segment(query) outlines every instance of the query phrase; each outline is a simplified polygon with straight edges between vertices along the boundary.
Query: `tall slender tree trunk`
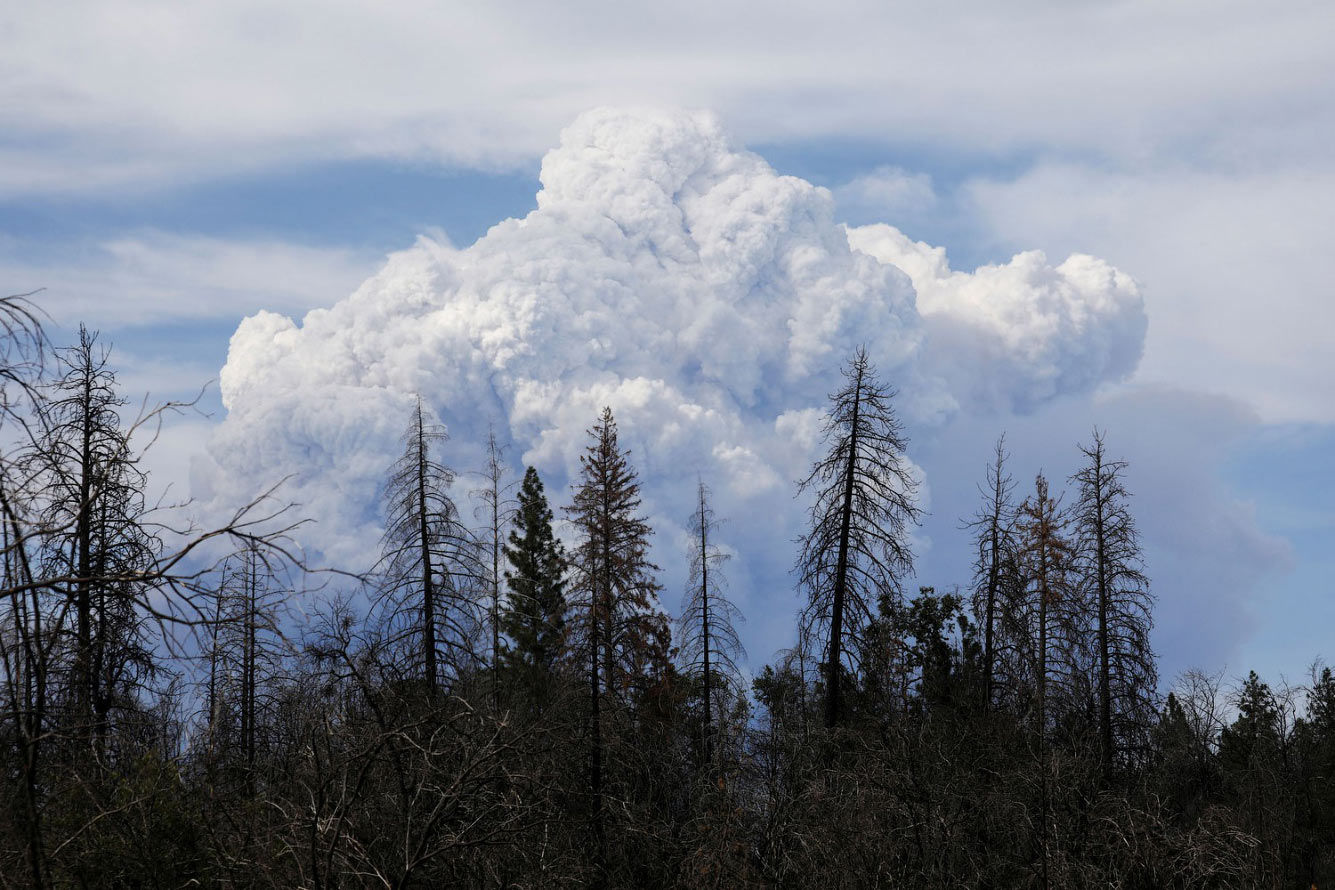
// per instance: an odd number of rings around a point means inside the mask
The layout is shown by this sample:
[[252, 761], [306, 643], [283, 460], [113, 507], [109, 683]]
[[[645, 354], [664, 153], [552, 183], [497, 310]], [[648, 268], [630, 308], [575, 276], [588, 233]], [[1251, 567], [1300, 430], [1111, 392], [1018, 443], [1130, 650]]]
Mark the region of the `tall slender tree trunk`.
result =
[[613, 620], [614, 606], [612, 558], [613, 548], [611, 520], [612, 522], [611, 480], [605, 477], [600, 481], [602, 496], [602, 565], [604, 574], [599, 607], [605, 624], [603, 638], [603, 682], [606, 689], [610, 692], [614, 691], [614, 665], [615, 629]]
[[491, 637], [491, 695], [493, 708], [499, 712], [501, 696], [501, 561], [503, 540], [502, 531], [502, 491], [501, 480], [503, 471], [494, 429], [489, 426], [487, 443], [488, 453], [486, 477], [490, 487], [483, 490], [484, 500], [490, 508], [491, 555], [491, 598], [489, 614]]
[[[1045, 538], [1040, 538], [1038, 558], [1039, 572], [1039, 641], [1037, 686], [1038, 698], [1036, 735], [1040, 775], [1040, 802], [1041, 814], [1040, 839], [1042, 863], [1042, 885], [1045, 890], [1049, 887], [1048, 861], [1049, 857], [1049, 813], [1050, 809], [1047, 759], [1046, 750], [1046, 700], [1048, 665], [1048, 609], [1049, 591], [1047, 561], [1048, 557]], [[1040, 498], [1040, 509], [1044, 505]]]
[[983, 712], [989, 713], [992, 705], [994, 685], [995, 645], [996, 599], [999, 587], [1000, 573], [1000, 544], [999, 513], [1001, 506], [999, 502], [1000, 491], [994, 497], [994, 512], [991, 520], [990, 537], [990, 561], [985, 614]]
[[1098, 601], [1098, 642], [1100, 659], [1099, 670], [1099, 707], [1100, 757], [1105, 779], [1111, 778], [1114, 751], [1111, 716], [1110, 663], [1110, 647], [1108, 623], [1109, 601], [1109, 586], [1105, 526], [1101, 443], [1096, 443], [1093, 471], [1095, 511], [1096, 578]]
[[699, 495], [701, 584], [703, 661], [704, 737], [705, 758], [707, 763], [713, 764], [713, 716], [711, 694], [709, 591], [708, 569], [709, 557], [707, 534], [707, 518], [703, 482]]
[[80, 456], [79, 502], [76, 517], [76, 607], [77, 637], [74, 674], [76, 707], [79, 719], [86, 721], [91, 717], [92, 628], [91, 537], [91, 502], [93, 497], [92, 412], [92, 374], [85, 369], [82, 384], [82, 422]]
[[5, 586], [11, 590], [11, 606], [15, 620], [15, 635], [22, 649], [22, 678], [7, 677], [13, 691], [11, 696], [16, 728], [20, 736], [24, 802], [22, 818], [25, 850], [29, 873], [34, 888], [44, 888], [44, 852], [41, 799], [41, 741], [45, 720], [46, 651], [42, 643], [42, 621], [37, 587], [31, 587], [31, 615], [25, 603], [24, 595], [14, 589], [33, 580], [23, 541], [21, 527], [2, 486], [0, 486], [0, 526], [3, 530]]
[[[113, 701], [113, 689], [107, 674], [107, 649], [112, 633], [109, 620], [108, 586], [104, 581], [92, 586], [91, 605], [91, 618], [94, 625], [91, 640], [91, 657], [89, 683], [93, 720], [92, 735], [94, 747], [99, 756], [104, 753], [110, 728], [110, 712]], [[106, 530], [109, 526], [107, 498], [98, 497], [98, 527], [104, 537], [90, 560], [92, 575], [102, 578], [108, 576]]]
[[1049, 674], [1052, 607], [1065, 588], [1064, 577], [1069, 551], [1059, 534], [1060, 521], [1056, 511], [1056, 503], [1049, 497], [1047, 480], [1040, 474], [1037, 479], [1033, 507], [1025, 507], [1027, 544], [1032, 560], [1032, 579], [1036, 586], [1038, 621], [1038, 635], [1036, 659], [1036, 717], [1034, 729], [1040, 783], [1040, 813], [1039, 840], [1041, 860], [1041, 884], [1046, 889], [1050, 883], [1050, 842], [1052, 826], [1050, 763], [1047, 743]]
[[841, 653], [843, 615], [846, 589], [849, 540], [853, 508], [853, 500], [857, 454], [858, 415], [861, 405], [862, 370], [859, 368], [856, 381], [846, 469], [832, 609], [830, 639], [828, 647], [828, 691], [826, 699], [825, 726], [833, 729], [838, 723], [842, 710], [841, 691], [842, 682]]
[[581, 591], [587, 593], [590, 723], [590, 803], [591, 887], [606, 887], [623, 859], [609, 850], [604, 772], [613, 772], [616, 733], [604, 734], [603, 717], [610, 717], [608, 727], [620, 727], [624, 692], [637, 675], [624, 670], [618, 656], [624, 651], [633, 671], [640, 666], [639, 622], [643, 616], [635, 612], [658, 588], [645, 574], [652, 566], [642, 559], [649, 528], [631, 512], [638, 507], [637, 484], [616, 444], [616, 427], [609, 408], [605, 408], [591, 433], [594, 439], [581, 460], [583, 470], [569, 511], [580, 532]]
[[500, 704], [500, 673], [501, 665], [500, 632], [500, 568], [501, 540], [499, 492], [497, 480], [493, 477], [493, 488], [491, 501], [492, 513], [492, 546], [491, 551], [492, 563], [491, 572], [492, 588], [490, 621], [492, 634], [492, 692], [493, 706], [498, 709]]
[[207, 802], [211, 805], [214, 794], [214, 781], [216, 764], [217, 732], [221, 708], [221, 700], [218, 692], [219, 664], [221, 653], [220, 638], [223, 619], [224, 599], [228, 566], [225, 561], [223, 571], [223, 583], [215, 596], [215, 615], [211, 630], [210, 665], [209, 670], [205, 784]]
[[247, 553], [247, 562], [244, 589], [243, 663], [242, 692], [242, 738], [246, 769], [246, 788], [249, 798], [253, 800], [255, 796], [256, 727], [256, 687], [257, 627], [258, 615], [257, 600], [258, 570], [256, 553], [252, 550]]
[[[594, 587], [591, 605], [591, 746], [590, 788], [592, 799], [591, 821], [594, 844], [594, 870], [593, 887], [599, 890], [607, 885], [607, 868], [603, 779], [602, 698], [603, 687], [611, 691], [614, 676], [612, 610], [613, 604], [611, 504], [610, 480], [604, 476], [599, 481], [601, 498], [600, 537]], [[598, 662], [602, 658], [601, 681]]]
[[423, 649], [428, 694], [434, 697], [438, 688], [437, 649], [435, 632], [434, 605], [434, 592], [427, 504], [427, 443], [420, 401], [417, 407], [417, 482], [419, 531], [422, 573]]
[[[601, 651], [600, 617], [602, 594], [601, 587], [608, 581], [604, 576], [596, 585], [592, 598], [590, 614], [590, 784], [591, 806], [590, 819], [594, 845], [594, 871], [593, 888], [602, 888], [605, 884], [606, 859], [603, 802], [603, 796], [600, 668], [599, 663], [603, 655]], [[596, 579], [601, 573], [601, 566], [594, 566]]]
[[1036, 730], [1041, 744], [1046, 732], [1046, 698], [1048, 667], [1048, 615], [1049, 593], [1046, 542], [1041, 538], [1038, 543], [1039, 589], [1039, 626], [1037, 696], [1038, 701]]

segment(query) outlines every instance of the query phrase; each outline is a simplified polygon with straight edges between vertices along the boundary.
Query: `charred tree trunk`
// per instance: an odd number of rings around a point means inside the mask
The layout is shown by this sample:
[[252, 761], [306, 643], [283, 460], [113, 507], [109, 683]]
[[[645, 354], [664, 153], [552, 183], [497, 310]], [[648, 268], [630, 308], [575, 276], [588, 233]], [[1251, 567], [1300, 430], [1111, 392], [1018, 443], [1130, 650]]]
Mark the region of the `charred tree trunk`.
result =
[[709, 582], [708, 573], [709, 555], [707, 535], [708, 529], [703, 484], [700, 489], [700, 499], [699, 510], [700, 530], [701, 594], [703, 666], [704, 748], [706, 762], [713, 764], [713, 706], [711, 698], [711, 671], [710, 644], [711, 636], [709, 602]]
[[428, 694], [434, 698], [438, 690], [439, 676], [437, 664], [437, 656], [434, 577], [432, 563], [431, 538], [429, 526], [427, 481], [428, 461], [427, 449], [428, 445], [421, 405], [419, 400], [416, 415], [417, 437], [417, 464], [416, 471], [418, 519], [422, 585], [422, 623], [424, 668]]
[[825, 725], [829, 730], [836, 726], [841, 715], [842, 669], [841, 647], [843, 632], [843, 614], [846, 600], [849, 541], [853, 511], [853, 501], [858, 444], [859, 416], [861, 405], [864, 367], [856, 366], [850, 431], [844, 476], [844, 487], [840, 513], [840, 526], [834, 584], [830, 634], [828, 646], [828, 668]]

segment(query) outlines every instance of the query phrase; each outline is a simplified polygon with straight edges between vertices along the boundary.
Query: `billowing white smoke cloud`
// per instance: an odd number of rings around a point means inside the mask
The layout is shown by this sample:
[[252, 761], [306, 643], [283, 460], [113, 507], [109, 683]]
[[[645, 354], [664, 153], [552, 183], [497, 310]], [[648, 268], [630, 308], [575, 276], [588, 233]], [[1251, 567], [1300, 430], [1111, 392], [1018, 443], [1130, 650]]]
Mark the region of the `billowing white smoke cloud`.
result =
[[554, 501], [562, 503], [596, 412], [610, 404], [645, 484], [645, 505], [659, 531], [659, 561], [674, 570], [677, 536], [699, 474], [715, 490], [719, 514], [737, 517], [730, 542], [745, 558], [732, 568], [734, 590], [743, 601], [763, 591], [787, 591], [791, 541], [803, 519], [792, 485], [813, 456], [826, 394], [838, 385], [838, 367], [857, 345], [864, 344], [886, 380], [900, 389], [899, 407], [910, 426], [939, 423], [980, 394], [1026, 406], [1128, 373], [1139, 355], [1145, 324], [1140, 298], [1129, 278], [1093, 257], [1073, 257], [1054, 269], [1033, 253], [970, 275], [949, 271], [943, 255], [884, 226], [848, 231], [834, 221], [831, 193], [798, 178], [777, 175], [762, 158], [734, 147], [711, 114], [597, 109], [575, 120], [543, 162], [537, 209], [521, 220], [505, 220], [464, 250], [426, 240], [390, 258], [382, 271], [332, 308], [310, 312], [300, 324], [265, 311], [245, 320], [233, 336], [220, 387], [228, 414], [213, 443], [215, 491], [234, 497], [290, 473], [289, 492], [318, 523], [307, 538], [333, 561], [363, 559], [378, 544], [378, 492], [417, 393], [448, 426], [453, 438], [446, 461], [461, 469], [480, 466], [478, 447], [491, 421], [515, 458], [544, 472]]
[[1054, 267], [1040, 250], [1017, 254], [1008, 264], [983, 266], [970, 274], [950, 269], [944, 249], [912, 240], [890, 225], [878, 224], [848, 230], [852, 246], [908, 273], [917, 293], [917, 308], [933, 340], [927, 356], [929, 368], [949, 379], [956, 394], [981, 396], [1022, 409], [1032, 408], [1055, 395], [1089, 390], [1102, 380], [1129, 375], [1140, 359], [1147, 322], [1136, 283], [1128, 276], [1099, 258], [1076, 253]]

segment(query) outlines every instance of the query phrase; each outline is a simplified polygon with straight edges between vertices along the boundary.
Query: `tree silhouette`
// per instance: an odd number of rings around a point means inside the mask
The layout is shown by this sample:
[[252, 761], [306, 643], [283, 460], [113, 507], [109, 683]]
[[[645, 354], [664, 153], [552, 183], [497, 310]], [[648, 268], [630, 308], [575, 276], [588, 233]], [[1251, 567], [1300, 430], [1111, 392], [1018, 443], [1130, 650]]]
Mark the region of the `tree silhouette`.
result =
[[97, 343], [97, 334], [81, 326], [78, 345], [55, 352], [61, 375], [53, 382], [41, 419], [43, 435], [30, 454], [45, 487], [46, 505], [43, 516], [42, 574], [72, 579], [61, 586], [74, 617], [73, 658], [68, 685], [72, 717], [80, 732], [91, 730], [95, 739], [104, 736], [111, 707], [153, 669], [145, 627], [135, 606], [139, 599], [134, 576], [145, 573], [162, 548], [146, 522], [144, 497], [145, 477], [132, 450], [119, 413], [126, 403], [117, 390], [115, 376], [108, 366], [108, 351]]
[[509, 667], [522, 669], [536, 677], [551, 673], [564, 646], [566, 602], [565, 593], [567, 561], [564, 549], [552, 532], [553, 515], [536, 469], [530, 466], [526, 471], [518, 496], [518, 506], [508, 542], [502, 549], [509, 567], [504, 574], [508, 591], [500, 624], [510, 643], [502, 642], [502, 659]]
[[[215, 545], [254, 546], [277, 559], [292, 559], [284, 540], [293, 525], [266, 493], [234, 512], [227, 523], [202, 530], [163, 505], [147, 506], [139, 451], [130, 446], [137, 432], [151, 441], [154, 426], [180, 403], [146, 408], [126, 423], [108, 356], [93, 333], [81, 328], [78, 345], [41, 357], [45, 339], [3, 345], [0, 354], [13, 363], [0, 377], [8, 388], [1, 414], [12, 450], [0, 460], [0, 535], [4, 550], [0, 607], [0, 684], [4, 696], [0, 732], [8, 773], [17, 778], [12, 807], [23, 840], [1, 844], [0, 875], [16, 874], [8, 851], [20, 851], [31, 886], [100, 883], [98, 876], [119, 869], [96, 845], [112, 825], [134, 822], [150, 834], [158, 829], [147, 801], [164, 789], [173, 794], [164, 753], [173, 749], [173, 684], [155, 690], [148, 682], [196, 631], [212, 623]], [[34, 334], [17, 315], [0, 306], [1, 337], [24, 338]], [[46, 384], [36, 374], [50, 365], [56, 375]], [[171, 549], [161, 545], [159, 534], [171, 536]]]
[[1067, 517], [1060, 511], [1058, 501], [1050, 495], [1046, 478], [1041, 473], [1036, 477], [1034, 494], [1019, 507], [1018, 531], [1021, 539], [1028, 612], [1033, 621], [1033, 670], [1035, 689], [1033, 719], [1033, 732], [1036, 743], [1040, 789], [1039, 834], [1043, 887], [1050, 886], [1050, 844], [1053, 831], [1048, 740], [1051, 718], [1050, 703], [1051, 675], [1058, 661], [1053, 657], [1054, 649], [1063, 654], [1074, 641], [1069, 622], [1062, 620], [1070, 605], [1070, 574], [1072, 547], [1066, 536]]
[[392, 465], [385, 495], [387, 517], [381, 563], [386, 577], [381, 599], [387, 606], [392, 637], [402, 643], [416, 638], [415, 650], [428, 691], [435, 694], [441, 684], [440, 649], [445, 646], [449, 662], [457, 670], [461, 662], [472, 659], [472, 640], [478, 624], [477, 591], [482, 574], [477, 543], [460, 521], [458, 511], [448, 492], [455, 474], [432, 454], [449, 437], [442, 426], [428, 422], [419, 398], [404, 438], [404, 454]]
[[1036, 477], [1034, 494], [1023, 502], [1019, 509], [1017, 528], [1021, 544], [1027, 610], [1032, 622], [1031, 631], [1035, 712], [1034, 717], [1035, 731], [1040, 741], [1047, 737], [1051, 716], [1049, 702], [1054, 672], [1070, 673], [1070, 665], [1067, 659], [1074, 635], [1069, 617], [1071, 610], [1073, 546], [1067, 535], [1068, 518], [1060, 508], [1059, 501], [1051, 496], [1046, 478], [1041, 473]]
[[1080, 447], [1087, 463], [1070, 478], [1077, 486], [1078, 499], [1073, 510], [1078, 541], [1077, 560], [1095, 607], [1095, 634], [1100, 757], [1106, 774], [1111, 771], [1119, 755], [1143, 755], [1148, 742], [1148, 732], [1156, 711], [1157, 674], [1149, 639], [1152, 622], [1153, 599], [1143, 567], [1139, 538], [1129, 507], [1129, 496], [1123, 480], [1126, 462], [1108, 460], [1102, 433], [1095, 429], [1092, 444]]
[[510, 473], [503, 459], [504, 448], [497, 441], [494, 429], [489, 427], [487, 436], [486, 463], [482, 472], [484, 486], [472, 492], [481, 502], [473, 514], [484, 522], [482, 547], [486, 573], [486, 586], [489, 599], [487, 606], [487, 621], [490, 640], [489, 657], [492, 678], [493, 704], [499, 703], [502, 654], [502, 575], [501, 562], [504, 549], [506, 529], [515, 514], [515, 505], [508, 495], [514, 484], [503, 481]]
[[589, 669], [589, 710], [591, 825], [595, 850], [595, 882], [599, 887], [606, 879], [606, 845], [604, 821], [604, 700], [614, 706], [656, 669], [666, 668], [668, 642], [666, 621], [656, 607], [659, 586], [653, 576], [657, 569], [648, 559], [650, 528], [640, 513], [639, 482], [617, 440], [617, 427], [610, 408], [605, 408], [589, 434], [591, 441], [581, 459], [581, 475], [570, 507], [566, 508], [577, 534], [573, 591], [580, 613], [580, 631]]
[[995, 445], [993, 462], [988, 466], [985, 483], [981, 490], [982, 502], [976, 516], [964, 526], [974, 533], [975, 552], [973, 594], [973, 612], [983, 626], [983, 710], [991, 709], [997, 694], [997, 672], [1000, 663], [1013, 659], [1016, 651], [1008, 617], [1017, 611], [1020, 584], [1015, 523], [1016, 507], [1013, 501], [1014, 482], [1004, 467], [1007, 457], [1004, 433]]
[[272, 695], [266, 690], [277, 672], [281, 654], [279, 650], [278, 605], [281, 597], [276, 567], [259, 548], [252, 545], [225, 562], [217, 595], [217, 609], [211, 649], [206, 725], [209, 748], [224, 765], [239, 765], [249, 797], [253, 800], [264, 713]]
[[728, 557], [712, 540], [718, 524], [709, 505], [709, 490], [701, 480], [697, 488], [697, 503], [689, 521], [689, 574], [687, 590], [678, 622], [677, 640], [683, 674], [699, 683], [702, 697], [704, 760], [713, 764], [715, 727], [728, 716], [730, 708], [742, 691], [741, 674], [736, 659], [746, 657], [734, 626], [742, 619], [739, 610], [725, 595], [725, 582], [721, 570]]
[[823, 435], [829, 452], [816, 463], [798, 490], [815, 492], [808, 531], [802, 539], [797, 569], [809, 601], [802, 620], [824, 632], [826, 681], [825, 725], [833, 728], [842, 720], [842, 677], [846, 658], [855, 672], [861, 656], [862, 631], [875, 616], [874, 609], [883, 591], [898, 601], [902, 596], [902, 578], [912, 572], [912, 556], [906, 530], [919, 521], [920, 512], [914, 500], [917, 485], [905, 452], [907, 441], [891, 404], [895, 391], [879, 382], [864, 350], [860, 348], [843, 372], [847, 383], [830, 397], [831, 405]]

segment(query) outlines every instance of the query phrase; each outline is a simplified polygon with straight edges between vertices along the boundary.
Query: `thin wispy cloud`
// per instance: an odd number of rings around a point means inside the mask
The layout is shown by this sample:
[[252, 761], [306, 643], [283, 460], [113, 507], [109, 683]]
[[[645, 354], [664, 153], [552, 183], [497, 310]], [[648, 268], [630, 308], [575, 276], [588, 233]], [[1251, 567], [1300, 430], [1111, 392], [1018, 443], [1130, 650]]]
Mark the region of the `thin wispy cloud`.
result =
[[41, 289], [41, 306], [55, 319], [89, 319], [110, 329], [185, 321], [234, 320], [263, 308], [295, 314], [327, 303], [330, 294], [347, 292], [376, 268], [382, 258], [368, 252], [338, 247], [313, 247], [273, 240], [245, 240], [140, 230], [82, 247], [73, 263], [67, 255], [47, 256], [34, 260], [27, 257], [28, 241], [0, 243], [0, 278], [23, 291]]
[[749, 142], [861, 138], [887, 144], [947, 147], [979, 154], [1036, 153], [1103, 157], [1124, 164], [1177, 155], [1248, 167], [1307, 147], [1309, 157], [1335, 133], [1335, 106], [1326, 87], [1335, 76], [1328, 40], [1333, 16], [1325, 3], [1283, 5], [1180, 3], [976, 5], [958, 19], [930, 6], [911, 8], [848, 1], [804, 9], [755, 3], [624, 7], [613, 16], [588, 4], [443, 6], [429, 3], [157, 4], [152, 3], [28, 5], [8, 12], [3, 122], [9, 152], [0, 190], [13, 192], [162, 184], [252, 166], [333, 157], [396, 157], [490, 166], [524, 162], [542, 154], [553, 132], [582, 110], [599, 103], [647, 102], [714, 107]]

